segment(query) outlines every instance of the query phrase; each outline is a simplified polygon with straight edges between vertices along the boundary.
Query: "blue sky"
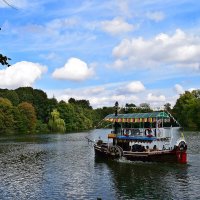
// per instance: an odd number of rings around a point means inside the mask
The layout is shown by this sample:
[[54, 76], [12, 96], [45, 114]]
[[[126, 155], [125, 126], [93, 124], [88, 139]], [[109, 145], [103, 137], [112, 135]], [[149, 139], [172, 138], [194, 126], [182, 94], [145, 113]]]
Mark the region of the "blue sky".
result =
[[186, 90], [200, 89], [200, 2], [195, 0], [186, 0], [178, 1], [168, 0], [164, 1], [158, 0], [146, 0], [142, 1], [136, 0], [75, 0], [71, 1], [61, 0], [6, 0], [13, 8], [7, 5], [4, 1], [0, 0], [0, 52], [10, 57], [12, 66], [8, 68], [0, 67], [0, 88], [14, 89], [23, 86], [31, 86], [45, 91], [49, 97], [55, 96], [59, 100], [67, 100], [71, 97], [78, 99], [88, 99], [93, 107], [112, 106], [117, 100], [122, 107], [126, 103], [148, 103], [153, 107], [161, 106], [167, 103], [175, 104], [177, 98]]

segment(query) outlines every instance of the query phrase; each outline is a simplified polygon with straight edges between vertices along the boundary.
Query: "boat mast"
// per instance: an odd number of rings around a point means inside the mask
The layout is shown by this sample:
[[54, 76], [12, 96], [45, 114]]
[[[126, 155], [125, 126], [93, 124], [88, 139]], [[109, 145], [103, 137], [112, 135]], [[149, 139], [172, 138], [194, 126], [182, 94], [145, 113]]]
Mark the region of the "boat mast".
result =
[[[118, 105], [119, 105], [117, 101], [116, 100], [115, 107], [115, 118], [117, 118], [118, 114]], [[116, 119], [114, 125], [114, 131], [116, 135], [117, 133], [117, 124]]]
[[[115, 107], [115, 118], [117, 118], [118, 114], [118, 105], [119, 105], [117, 101], [116, 100]], [[117, 134], [117, 126], [118, 126], [116, 121], [115, 119], [114, 128], [114, 134], [118, 135]], [[113, 145], [117, 144], [116, 143], [116, 139], [113, 139]]]

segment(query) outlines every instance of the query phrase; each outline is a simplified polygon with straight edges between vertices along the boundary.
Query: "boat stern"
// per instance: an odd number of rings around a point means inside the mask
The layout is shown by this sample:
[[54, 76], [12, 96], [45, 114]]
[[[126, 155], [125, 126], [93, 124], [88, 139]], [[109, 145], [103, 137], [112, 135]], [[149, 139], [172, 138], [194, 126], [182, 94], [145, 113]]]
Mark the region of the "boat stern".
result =
[[177, 143], [176, 148], [176, 155], [178, 163], [185, 164], [187, 163], [187, 145], [185, 140], [183, 138], [181, 141], [180, 139]]

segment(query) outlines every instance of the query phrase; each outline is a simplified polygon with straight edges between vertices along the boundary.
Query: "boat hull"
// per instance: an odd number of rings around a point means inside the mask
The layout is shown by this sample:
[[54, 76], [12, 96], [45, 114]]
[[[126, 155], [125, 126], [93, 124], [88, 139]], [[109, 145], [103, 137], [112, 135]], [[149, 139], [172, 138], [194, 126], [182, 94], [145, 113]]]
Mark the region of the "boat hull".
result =
[[102, 158], [113, 159], [118, 159], [122, 157], [128, 160], [133, 161], [153, 162], [164, 162], [183, 163], [183, 164], [187, 163], [187, 156], [186, 151], [172, 150], [153, 151], [151, 152], [139, 152], [123, 151], [122, 155], [121, 156], [117, 155], [115, 155], [109, 152], [109, 148], [99, 146], [101, 145], [94, 145], [95, 155]]

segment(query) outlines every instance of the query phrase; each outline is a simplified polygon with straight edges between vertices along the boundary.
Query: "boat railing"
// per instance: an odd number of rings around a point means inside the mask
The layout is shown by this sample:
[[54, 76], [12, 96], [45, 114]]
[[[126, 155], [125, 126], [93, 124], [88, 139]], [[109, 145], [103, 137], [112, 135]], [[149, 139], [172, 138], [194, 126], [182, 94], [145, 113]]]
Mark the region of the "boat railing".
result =
[[176, 133], [179, 128], [177, 127], [159, 127], [155, 128], [156, 127], [152, 128], [121, 128], [121, 131], [118, 132], [118, 135], [135, 136], [151, 136], [159, 138], [169, 138], [173, 137], [174, 131], [174, 129]]
[[122, 134], [120, 135], [128, 135], [133, 136], [137, 135], [137, 136], [142, 134], [143, 130], [142, 132], [142, 129], [136, 128], [122, 128], [120, 133]]

